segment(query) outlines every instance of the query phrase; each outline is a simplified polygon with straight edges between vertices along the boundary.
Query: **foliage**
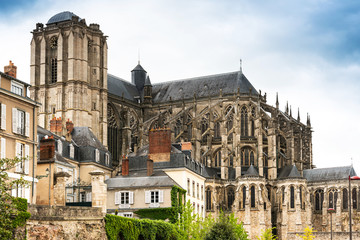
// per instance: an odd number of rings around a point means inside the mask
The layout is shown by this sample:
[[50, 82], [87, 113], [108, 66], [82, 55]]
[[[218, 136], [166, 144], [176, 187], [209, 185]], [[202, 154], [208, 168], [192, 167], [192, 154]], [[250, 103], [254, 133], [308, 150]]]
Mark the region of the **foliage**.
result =
[[278, 238], [274, 235], [273, 234], [273, 229], [275, 229], [275, 227], [271, 228], [269, 228], [264, 231], [262, 229], [262, 233], [260, 237], [257, 237], [258, 240], [274, 240]]
[[[218, 219], [213, 218], [210, 214], [204, 219], [193, 213], [193, 208], [192, 204], [188, 201], [180, 218], [178, 222], [178, 230], [181, 234], [181, 238], [186, 240], [191, 239], [198, 240], [207, 239], [212, 236], [219, 238], [210, 238], [208, 239], [234, 239], [247, 240], [248, 236], [246, 232], [243, 227], [242, 223], [238, 224], [238, 219], [234, 217], [234, 213], [227, 216], [223, 213], [221, 213]], [[211, 231], [218, 234], [212, 235]], [[223, 230], [227, 230], [224, 232], [218, 233]], [[232, 235], [236, 238], [231, 238]], [[231, 235], [226, 234], [230, 232]]]
[[314, 228], [310, 228], [308, 225], [304, 230], [304, 235], [298, 235], [297, 233], [297, 237], [298, 236], [304, 240], [311, 240], [315, 239], [315, 236], [313, 236], [314, 231], [315, 232], [317, 232], [312, 229]]
[[108, 239], [113, 240], [121, 239], [122, 240], [135, 240], [139, 239], [160, 240], [175, 240], [180, 239], [180, 236], [176, 229], [174, 225], [160, 220], [138, 219], [127, 218], [113, 215], [105, 215], [105, 227]]
[[141, 209], [134, 212], [138, 217], [143, 218], [147, 218], [155, 220], [164, 220], [168, 219], [172, 223], [176, 223], [178, 219], [179, 213], [181, 216], [183, 209], [183, 200], [186, 193], [186, 190], [174, 185], [171, 190], [171, 207], [167, 208], [155, 208]]
[[7, 171], [15, 167], [17, 163], [27, 160], [24, 158], [17, 158], [17, 157], [13, 159], [5, 158], [0, 158], [0, 220], [0, 239], [9, 239], [13, 238], [13, 233], [16, 227], [25, 225], [27, 219], [30, 217], [30, 213], [27, 212], [27, 203], [26, 199], [17, 198], [11, 197], [11, 189], [15, 186], [25, 186], [26, 182], [22, 178], [13, 180], [8, 177]]
[[134, 212], [138, 217], [143, 218], [147, 218], [155, 220], [165, 220], [171, 218], [174, 213], [174, 208], [172, 207], [168, 207], [170, 208], [154, 208], [140, 209]]

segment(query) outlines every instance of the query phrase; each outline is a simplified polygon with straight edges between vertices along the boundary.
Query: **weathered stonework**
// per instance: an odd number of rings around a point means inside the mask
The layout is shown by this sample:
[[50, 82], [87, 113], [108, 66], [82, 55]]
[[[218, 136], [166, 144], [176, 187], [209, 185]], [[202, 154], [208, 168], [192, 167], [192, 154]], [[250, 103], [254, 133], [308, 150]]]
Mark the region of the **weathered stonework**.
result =
[[29, 209], [31, 216], [26, 225], [27, 233], [27, 239], [32, 240], [64, 239], [72, 240], [73, 239], [107, 239], [104, 224], [103, 216], [100, 208], [78, 207], [63, 207], [30, 205]]

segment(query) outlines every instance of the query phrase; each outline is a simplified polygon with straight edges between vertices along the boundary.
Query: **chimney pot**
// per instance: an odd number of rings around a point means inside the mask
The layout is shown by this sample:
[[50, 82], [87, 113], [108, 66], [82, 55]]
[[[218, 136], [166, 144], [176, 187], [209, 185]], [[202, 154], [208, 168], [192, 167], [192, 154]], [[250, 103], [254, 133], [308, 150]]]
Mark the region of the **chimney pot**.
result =
[[11, 59], [9, 62], [9, 65], [8, 66], [4, 66], [4, 73], [14, 78], [16, 78], [17, 67], [13, 64], [15, 63], [12, 63]]
[[128, 176], [129, 174], [129, 160], [128, 158], [124, 156], [122, 160], [122, 176]]

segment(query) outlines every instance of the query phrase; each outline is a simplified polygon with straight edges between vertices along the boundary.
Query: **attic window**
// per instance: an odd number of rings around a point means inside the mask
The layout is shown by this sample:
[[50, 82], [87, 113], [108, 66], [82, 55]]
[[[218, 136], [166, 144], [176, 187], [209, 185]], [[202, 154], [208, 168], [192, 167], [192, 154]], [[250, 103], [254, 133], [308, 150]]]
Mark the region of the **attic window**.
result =
[[69, 146], [69, 157], [73, 159], [74, 159], [74, 147], [71, 143]]
[[96, 162], [100, 162], [100, 154], [98, 149], [95, 149], [95, 160]]

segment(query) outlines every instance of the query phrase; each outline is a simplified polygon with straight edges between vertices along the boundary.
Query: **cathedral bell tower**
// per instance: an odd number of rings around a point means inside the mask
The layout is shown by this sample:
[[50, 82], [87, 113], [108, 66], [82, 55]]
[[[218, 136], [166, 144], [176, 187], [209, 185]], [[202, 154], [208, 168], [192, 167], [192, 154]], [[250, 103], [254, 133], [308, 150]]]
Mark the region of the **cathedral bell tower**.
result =
[[71, 120], [75, 126], [88, 126], [99, 140], [105, 145], [107, 145], [107, 55], [107, 46], [106, 37], [100, 29], [98, 24], [91, 24], [88, 26], [85, 21], [74, 14], [70, 12], [62, 12], [51, 17], [45, 26], [41, 23], [36, 24], [36, 29], [32, 30], [33, 37], [31, 41], [31, 98], [42, 104], [39, 113], [39, 125], [49, 130], [50, 120], [53, 116], [57, 117], [61, 117], [64, 126], [67, 119]]

